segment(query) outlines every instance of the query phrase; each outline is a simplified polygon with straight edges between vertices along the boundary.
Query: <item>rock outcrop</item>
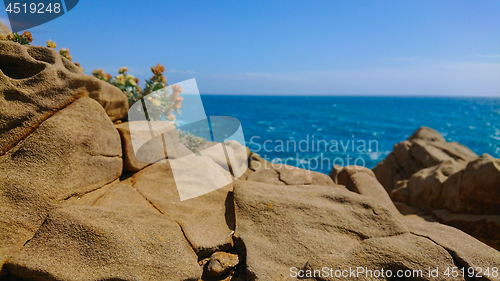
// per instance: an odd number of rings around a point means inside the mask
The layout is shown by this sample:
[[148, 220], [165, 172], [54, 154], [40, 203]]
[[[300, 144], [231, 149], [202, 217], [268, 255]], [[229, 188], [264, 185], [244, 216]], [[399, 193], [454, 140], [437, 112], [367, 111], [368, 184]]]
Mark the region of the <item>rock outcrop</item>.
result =
[[446, 161], [438, 165], [418, 171], [409, 180], [400, 182], [400, 187], [392, 191], [392, 198], [397, 201], [401, 201], [424, 210], [448, 209], [450, 211], [458, 213], [487, 214], [500, 215], [500, 159], [496, 159], [489, 155], [485, 154], [479, 158], [468, 163], [465, 168], [450, 161]]
[[30, 239], [44, 221], [49, 212], [69, 197], [83, 194], [99, 188], [117, 179], [122, 171], [121, 147], [119, 135], [102, 107], [94, 100], [87, 97], [82, 97], [56, 113], [42, 123], [20, 143], [0, 158], [0, 238], [0, 263], [5, 262], [10, 256], [21, 248], [26, 241]]
[[[31, 280], [174, 280], [199, 280], [203, 272], [197, 262], [197, 257], [184, 237], [181, 226], [173, 220], [168, 220], [135, 190], [130, 185], [116, 184], [90, 204], [67, 206], [52, 211], [32, 239], [24, 245], [23, 249], [7, 262], [6, 268], [12, 275]], [[93, 193], [86, 196], [93, 197]]]
[[406, 227], [388, 210], [376, 201], [340, 188], [310, 185], [294, 186], [273, 185], [256, 182], [242, 181], [236, 181], [234, 193], [234, 197], [236, 213], [236, 222], [235, 239], [239, 252], [246, 253], [247, 271], [252, 280], [280, 280], [289, 276], [291, 267], [303, 268], [309, 259], [319, 254], [328, 254], [333, 255], [346, 252], [357, 246], [363, 239], [398, 235], [407, 232]]
[[466, 147], [456, 142], [448, 142], [436, 131], [427, 127], [422, 127], [406, 140], [395, 145], [393, 151], [387, 157], [374, 167], [373, 171], [379, 181], [389, 193], [398, 186], [398, 181], [408, 180], [415, 173], [423, 169], [435, 166], [445, 161], [449, 161], [455, 165], [464, 167], [468, 162], [478, 158], [476, 154]]
[[[409, 180], [403, 181], [398, 184], [401, 185], [392, 191], [392, 198], [396, 201], [401, 201], [424, 210], [429, 210], [438, 209], [443, 207], [443, 187], [445, 182], [449, 177], [463, 168], [463, 165], [447, 160], [433, 167], [423, 169], [412, 175]], [[445, 197], [449, 191], [444, 193]]]
[[435, 210], [431, 212], [432, 216], [438, 221], [445, 224], [459, 229], [496, 249], [500, 249], [500, 215], [479, 215], [463, 213], [453, 213], [445, 209], [441, 209], [439, 210]]
[[24, 46], [14, 42], [0, 41], [0, 109], [0, 155], [5, 154], [40, 125], [44, 121], [51, 117], [54, 113], [64, 108], [81, 97], [87, 96], [97, 101], [103, 108], [112, 121], [123, 118], [128, 112], [128, 102], [126, 96], [117, 88], [105, 82], [91, 76], [83, 74], [78, 67], [54, 50], [46, 47]]
[[[244, 253], [248, 276], [252, 280], [338, 280], [338, 276], [313, 275], [326, 267], [334, 271], [360, 267], [371, 270], [390, 269], [394, 275], [399, 270], [422, 271], [421, 275], [412, 280], [450, 280], [441, 271], [438, 279], [429, 276], [429, 270], [439, 268], [443, 269], [456, 267], [475, 268], [491, 268], [500, 266], [500, 253], [459, 230], [436, 223], [427, 222], [421, 219], [406, 218], [390, 210], [375, 198], [372, 198], [349, 191], [342, 187], [306, 185], [277, 185], [248, 181], [236, 181], [234, 195], [236, 217], [235, 244], [239, 253]], [[370, 276], [360, 275], [359, 280], [387, 280], [386, 278]], [[484, 280], [500, 280], [498, 276], [490, 276]], [[370, 175], [362, 172], [354, 174]], [[481, 252], [474, 252], [474, 248]]]
[[[496, 159], [485, 153], [481, 158], [471, 162], [467, 165], [463, 172], [458, 190], [459, 201], [462, 205], [465, 212], [476, 214], [491, 214], [500, 215], [500, 159]], [[444, 191], [454, 193], [454, 191], [449, 188]]]
[[[449, 276], [438, 275], [434, 278], [429, 278], [432, 270], [439, 269], [453, 268], [455, 266], [452, 255], [446, 251], [443, 247], [435, 244], [432, 240], [409, 233], [392, 237], [382, 237], [367, 239], [351, 250], [345, 253], [331, 256], [325, 255], [321, 255], [311, 258], [306, 265], [305, 269], [311, 272], [317, 271], [321, 272], [325, 267], [333, 270], [329, 271], [352, 269], [355, 272], [360, 274], [353, 275], [347, 274], [352, 270], [348, 270], [344, 276], [357, 280], [392, 280], [388, 276], [394, 277], [400, 272], [406, 273], [406, 280], [450, 280]], [[330, 272], [327, 278], [319, 277], [312, 280], [337, 280], [343, 277], [340, 273], [336, 276]], [[453, 280], [466, 280], [462, 277], [458, 277]], [[380, 272], [383, 268], [384, 273]]]
[[[444, 142], [438, 133], [427, 128], [421, 128], [408, 140], [396, 145], [393, 152], [384, 160], [374, 168], [374, 172], [381, 182], [386, 181], [386, 189], [391, 190], [391, 199], [397, 202], [409, 205], [417, 209], [414, 212], [424, 216], [429, 216], [441, 222], [458, 228], [466, 232], [493, 247], [500, 250], [500, 238], [498, 234], [500, 227], [500, 159], [496, 159], [487, 154], [480, 157], [475, 157], [465, 149], [456, 144]], [[410, 147], [408, 151], [412, 151], [416, 141], [419, 150], [433, 153], [422, 153], [420, 159], [427, 159], [418, 162], [416, 157], [408, 158], [401, 157], [403, 149], [400, 147]], [[399, 180], [395, 183], [385, 175], [402, 176], [401, 171], [407, 171], [406, 178], [410, 172], [414, 172], [409, 178]], [[403, 163], [396, 167], [390, 164], [393, 158], [405, 159]], [[438, 146], [442, 150], [434, 150]], [[415, 171], [418, 167], [423, 167], [419, 170]], [[449, 155], [444, 157], [443, 152]], [[453, 159], [444, 159], [449, 156]]]
[[412, 234], [429, 239], [446, 250], [453, 257], [455, 265], [459, 268], [463, 267], [469, 272], [475, 272], [471, 275], [467, 274], [468, 279], [472, 279], [471, 277], [481, 280], [500, 280], [500, 276], [487, 276], [483, 274], [486, 269], [491, 269], [498, 268], [500, 263], [500, 252], [492, 248], [461, 231], [455, 228], [435, 222], [430, 222], [420, 219], [410, 217], [405, 219], [405, 223]]
[[[498, 238], [497, 194], [499, 162], [488, 156], [480, 158], [458, 144], [449, 144], [428, 129], [422, 129], [401, 146], [407, 152], [395, 156], [409, 161], [396, 162], [399, 171], [384, 170], [389, 164], [381, 164], [375, 173], [365, 168], [352, 166], [334, 169], [330, 176], [285, 165], [272, 164], [233, 141], [225, 142], [227, 154], [222, 154], [222, 143], [209, 143], [197, 154], [182, 146], [177, 150], [164, 151], [164, 139], [178, 137], [170, 124], [150, 125], [158, 130], [132, 134], [130, 129], [135, 123], [112, 124], [127, 113], [128, 107], [122, 93], [112, 86], [81, 73], [54, 51], [47, 48], [16, 45], [11, 42], [0, 42], [0, 252], [0, 281], [93, 280], [239, 280], [305, 280], [299, 273], [320, 271], [325, 267], [349, 271], [349, 267], [372, 269], [423, 271], [415, 280], [447, 280], [441, 271], [438, 279], [428, 276], [431, 270], [457, 267], [474, 270], [500, 267], [500, 252], [457, 229], [410, 214], [404, 216], [397, 210], [404, 202], [393, 203], [386, 190], [376, 177], [387, 175], [386, 182], [392, 191], [393, 180], [398, 180], [401, 194], [410, 204], [414, 194], [427, 201], [440, 194], [448, 199], [441, 204], [471, 213], [464, 218], [445, 210], [433, 210], [435, 217], [444, 222], [462, 228], [486, 242]], [[308, 280], [336, 280], [335, 276], [311, 276]], [[478, 219], [487, 223], [489, 228], [478, 228]], [[500, 280], [498, 276], [490, 275], [480, 280]], [[422, 186], [439, 186], [439, 192]], [[360, 280], [373, 280], [378, 278], [361, 276]]]

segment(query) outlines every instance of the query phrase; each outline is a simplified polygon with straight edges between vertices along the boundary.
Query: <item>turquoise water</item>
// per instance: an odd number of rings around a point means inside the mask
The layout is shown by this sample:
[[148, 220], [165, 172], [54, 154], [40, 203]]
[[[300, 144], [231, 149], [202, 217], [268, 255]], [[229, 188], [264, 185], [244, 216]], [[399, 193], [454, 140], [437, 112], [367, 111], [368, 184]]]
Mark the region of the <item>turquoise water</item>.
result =
[[207, 116], [230, 116], [238, 118], [241, 122], [247, 144], [251, 149], [271, 161], [280, 162], [325, 173], [329, 172], [333, 164], [357, 164], [372, 168], [392, 151], [394, 144], [406, 139], [421, 126], [427, 126], [437, 130], [449, 141], [456, 141], [468, 147], [478, 154], [488, 153], [500, 159], [500, 98], [428, 98], [406, 97], [324, 97], [312, 96], [304, 97], [203, 95], [202, 98]]

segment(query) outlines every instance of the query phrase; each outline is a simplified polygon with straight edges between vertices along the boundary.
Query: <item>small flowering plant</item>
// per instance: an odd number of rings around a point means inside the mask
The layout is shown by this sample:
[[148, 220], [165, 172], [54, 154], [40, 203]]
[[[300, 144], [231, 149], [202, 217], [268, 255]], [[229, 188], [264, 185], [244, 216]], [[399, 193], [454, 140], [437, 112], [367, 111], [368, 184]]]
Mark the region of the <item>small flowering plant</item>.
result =
[[72, 55], [70, 53], [68, 48], [61, 48], [59, 51], [60, 54], [67, 59], [71, 61], [72, 61]]
[[56, 49], [57, 48], [57, 44], [53, 41], [49, 39], [49, 40], [46, 41], [47, 47], [50, 48]]
[[150, 68], [154, 75], [153, 76], [153, 77], [148, 80], [145, 81], [145, 87], [144, 91], [143, 96], [146, 96], [153, 92], [164, 88], [168, 86], [167, 81], [163, 74], [164, 70], [165, 72], [165, 67], [160, 64], [155, 65], [157, 66]]
[[[115, 86], [124, 92], [128, 99], [130, 105], [134, 103], [142, 97], [142, 90], [139, 84], [139, 80], [132, 75], [128, 74], [129, 69], [126, 67], [121, 67], [118, 71], [119, 74], [114, 78], [110, 75], [99, 69], [94, 71], [93, 73], [95, 77], [108, 82]], [[97, 77], [95, 72], [96, 72], [97, 70]]]
[[101, 69], [97, 69], [92, 72], [93, 76], [99, 79], [109, 83], [111, 84], [112, 75], [106, 73]]
[[148, 113], [150, 121], [162, 121], [162, 116], [164, 116], [166, 120], [171, 121], [175, 121], [175, 117], [174, 112], [179, 115], [181, 115], [181, 109], [183, 98], [179, 96], [182, 91], [182, 87], [178, 85], [173, 85], [170, 89], [166, 87], [162, 89], [158, 90], [147, 96], [146, 100], [147, 99], [153, 106], [149, 108]]
[[159, 64], [154, 67], [152, 67], [153, 77], [146, 81], [143, 96], [147, 96], [147, 100], [153, 104], [152, 110], [148, 112], [150, 120], [154, 120], [158, 121], [162, 120], [162, 116], [164, 116], [166, 120], [171, 121], [175, 120], [174, 112], [181, 116], [181, 109], [183, 98], [179, 96], [182, 92], [182, 87], [178, 85], [173, 85], [170, 90], [168, 87], [167, 81], [163, 74], [165, 67]]
[[32, 34], [28, 31], [25, 31], [21, 34], [16, 33], [18, 32], [12, 32], [10, 33], [6, 36], [0, 35], [0, 40], [16, 42], [22, 45], [29, 45], [33, 40]]
[[[144, 90], [139, 85], [138, 79], [128, 73], [129, 69], [125, 67], [120, 68], [117, 76], [113, 77], [105, 72], [101, 69], [94, 70], [92, 74], [99, 79], [107, 82], [117, 87], [123, 91], [128, 98], [130, 107], [141, 99], [147, 106], [148, 111], [143, 113], [149, 121], [168, 121], [172, 122], [177, 126], [174, 122], [176, 119], [175, 113], [181, 116], [181, 110], [183, 98], [179, 95], [184, 91], [180, 85], [174, 85], [168, 87], [167, 79], [164, 76], [165, 67], [159, 64], [151, 68], [153, 75], [150, 79], [146, 80]], [[178, 129], [179, 141], [192, 151], [198, 154], [198, 147], [206, 143], [204, 138], [196, 136], [189, 132], [185, 132]], [[142, 111], [142, 106], [138, 109]]]
[[106, 73], [101, 69], [94, 70], [92, 74], [97, 78], [107, 82], [117, 87], [123, 91], [128, 98], [130, 106], [142, 98], [144, 98], [153, 105], [149, 113], [148, 111], [150, 120], [162, 121], [162, 115], [166, 120], [173, 121], [175, 120], [174, 112], [180, 115], [180, 111], [183, 99], [180, 95], [182, 91], [181, 87], [177, 85], [173, 85], [170, 90], [168, 87], [167, 81], [163, 74], [165, 67], [159, 64], [150, 69], [153, 73], [153, 77], [145, 81], [145, 87], [143, 91], [139, 84], [139, 80], [132, 75], [128, 74], [129, 69], [126, 67], [121, 67], [118, 72], [118, 75], [114, 77]]

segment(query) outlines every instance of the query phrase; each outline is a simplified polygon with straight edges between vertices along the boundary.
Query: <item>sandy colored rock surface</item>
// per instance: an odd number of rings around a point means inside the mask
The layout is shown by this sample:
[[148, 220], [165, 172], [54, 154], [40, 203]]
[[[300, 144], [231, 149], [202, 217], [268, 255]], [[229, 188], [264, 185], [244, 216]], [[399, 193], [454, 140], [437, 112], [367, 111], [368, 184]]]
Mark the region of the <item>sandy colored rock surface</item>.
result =
[[[170, 167], [166, 164], [153, 164], [131, 177], [128, 181], [159, 210], [169, 218], [178, 222], [182, 227], [187, 238], [197, 253], [201, 257], [208, 257], [213, 253], [217, 251], [225, 251], [231, 248], [232, 239], [231, 234], [234, 229], [234, 217], [232, 193], [232, 182], [226, 186], [199, 197], [194, 198], [184, 201], [180, 201], [179, 193]], [[202, 181], [197, 182], [193, 182], [201, 186], [206, 183]]]
[[115, 184], [91, 206], [68, 206], [51, 211], [44, 223], [31, 240], [5, 266], [12, 275], [33, 280], [198, 280], [203, 272], [197, 263], [197, 257], [184, 237], [181, 227], [174, 221], [168, 219], [157, 210], [132, 187], [122, 184]]
[[74, 195], [83, 194], [101, 187], [113, 181], [119, 177], [122, 171], [121, 147], [118, 133], [103, 109], [97, 102], [87, 97], [79, 99], [55, 114], [40, 125], [37, 129], [11, 150], [0, 158], [0, 212], [0, 264], [19, 249], [37, 230], [50, 210], [54, 208], [64, 200]]
[[312, 180], [311, 183], [311, 185], [326, 185], [334, 187], [339, 185], [335, 184], [331, 177], [325, 174], [313, 171], [310, 171], [310, 175]]
[[249, 157], [249, 168], [252, 170], [256, 172], [261, 169], [268, 169], [273, 168], [273, 164], [270, 162], [264, 159], [259, 155], [255, 153], [251, 153], [251, 154]]
[[337, 184], [338, 182], [338, 174], [343, 168], [342, 166], [335, 164], [332, 168], [332, 169], [329, 174], [329, 176], [333, 181], [333, 182]]
[[250, 171], [254, 170], [256, 172], [247, 172], [247, 176], [241, 179], [252, 181], [278, 185], [326, 185], [334, 187], [337, 186], [332, 179], [332, 178], [325, 174], [313, 171], [309, 171], [288, 165], [282, 164], [273, 164], [263, 159], [258, 154], [252, 153], [249, 158], [249, 169]]
[[103, 81], [85, 74], [71, 62], [64, 58], [56, 51], [50, 48], [33, 46], [24, 46], [14, 42], [0, 41], [0, 109], [0, 156], [11, 149], [21, 140], [28, 135], [44, 121], [60, 109], [65, 107], [80, 97], [86, 95], [98, 101], [105, 110], [112, 121], [122, 118], [128, 113], [128, 104], [126, 96], [117, 88]]
[[310, 171], [298, 168], [293, 166], [281, 164], [274, 164], [273, 166], [276, 171], [279, 175], [279, 179], [283, 182], [288, 185], [310, 185], [312, 182], [312, 177]]
[[372, 171], [364, 167], [354, 166], [346, 166], [338, 172], [337, 178], [337, 182], [342, 185], [346, 186], [346, 188], [354, 192], [371, 198], [376, 200], [390, 210], [395, 214], [399, 214], [398, 209], [394, 205], [391, 199], [384, 188], [377, 180], [374, 175]]
[[358, 166], [347, 166], [341, 168], [335, 167], [331, 170], [333, 171], [337, 171], [337, 180], [336, 182], [341, 185], [349, 185], [350, 183], [349, 181], [352, 176], [358, 173], [363, 173], [375, 178], [374, 174], [371, 170], [364, 167]]
[[439, 164], [428, 168], [426, 168], [421, 170], [412, 175], [410, 179], [399, 187], [392, 191], [391, 196], [395, 201], [400, 201], [419, 208], [423, 210], [441, 209], [445, 200], [442, 195], [447, 196], [447, 192], [443, 193], [444, 182], [452, 175], [457, 172], [466, 165], [463, 163], [458, 163], [447, 160]]
[[212, 159], [213, 161], [221, 167], [228, 172], [230, 172], [228, 159], [225, 154], [223, 145], [219, 143], [217, 143], [205, 148], [199, 152], [202, 156]]
[[[123, 158], [124, 170], [134, 172], [140, 171], [142, 169], [151, 164], [152, 163], [144, 162], [140, 161], [136, 158], [132, 139], [130, 134], [129, 121], [121, 124], [115, 125], [115, 126], [119, 133], [121, 138], [123, 154]], [[165, 157], [165, 154], [154, 157], [159, 160]], [[149, 132], [145, 132], [144, 135], [148, 136]], [[153, 152], [153, 157], [157, 155]]]
[[209, 157], [216, 163], [224, 169], [232, 174], [235, 178], [239, 178], [245, 174], [248, 168], [248, 159], [247, 148], [243, 146], [237, 141], [226, 141], [223, 143], [208, 142], [204, 145], [201, 145], [198, 147], [199, 153], [203, 156]]
[[279, 179], [279, 175], [274, 168], [271, 168], [267, 169], [261, 169], [249, 175], [247, 179], [249, 181], [259, 182], [277, 185], [286, 185], [284, 182]]
[[496, 159], [486, 153], [478, 159], [468, 163], [465, 169], [460, 170], [451, 176], [444, 182], [441, 197], [443, 201], [443, 207], [448, 210], [456, 213], [487, 214], [500, 215], [500, 159]]
[[210, 193], [227, 185], [232, 184], [232, 177], [229, 171], [224, 169], [208, 157], [191, 154], [191, 155], [175, 159], [169, 159], [168, 163], [172, 171], [175, 181], [180, 199], [183, 201], [198, 197]]
[[429, 221], [438, 221], [433, 217], [429, 213], [415, 207], [409, 205], [403, 202], [398, 201], [394, 201], [393, 203], [401, 214], [405, 216], [410, 216]]
[[459, 191], [464, 171], [465, 170], [460, 170], [446, 179], [447, 180], [443, 183], [441, 196], [442, 202], [441, 202], [443, 207], [453, 212], [460, 213], [464, 213], [465, 209], [460, 199]]
[[[475, 272], [478, 267], [484, 269], [500, 268], [500, 252], [492, 248], [463, 232], [455, 228], [435, 222], [429, 222], [408, 218], [404, 220], [410, 231], [413, 234], [430, 239], [448, 251], [455, 260], [457, 267], [474, 268]], [[500, 276], [483, 276], [480, 280], [500, 280]]]
[[262, 183], [245, 181], [236, 181], [234, 193], [236, 221], [235, 241], [238, 251], [246, 254], [247, 271], [250, 277], [256, 280], [280, 280], [289, 276], [289, 268], [295, 266], [302, 268], [311, 257], [321, 254], [336, 254], [348, 251], [357, 246], [361, 240], [373, 237], [391, 236], [407, 232], [406, 228], [390, 211], [374, 200], [343, 189], [329, 186], [295, 186], [271, 185]]
[[225, 141], [224, 144], [226, 152], [228, 157], [227, 162], [232, 173], [235, 178], [239, 178], [245, 173], [248, 168], [248, 155], [247, 148], [243, 146], [237, 141]]
[[500, 159], [496, 159], [487, 154], [486, 154], [475, 161], [470, 162], [465, 169], [462, 178], [459, 190], [459, 198], [467, 213], [482, 214], [493, 214], [500, 215]]
[[266, 183], [280, 185], [320, 185], [337, 186], [329, 176], [325, 174], [317, 172], [300, 169], [291, 166], [285, 165], [281, 166], [277, 165], [273, 165], [273, 167], [260, 169], [254, 173], [249, 174], [247, 178], [248, 181], [253, 181]]
[[[176, 158], [192, 154], [190, 150], [179, 142], [177, 131], [172, 123], [159, 121], [147, 122], [149, 121], [134, 121], [114, 125], [120, 134], [122, 142], [124, 166], [125, 170], [133, 172], [139, 171], [147, 166], [166, 158]], [[170, 146], [169, 152], [165, 149], [164, 142], [177, 143], [179, 146]]]
[[440, 222], [454, 227], [461, 230], [488, 245], [500, 251], [500, 215], [486, 215], [464, 214], [460, 214], [452, 213], [447, 210], [442, 209], [433, 211], [432, 213]]
[[[451, 268], [455, 267], [453, 257], [443, 248], [437, 245], [431, 240], [408, 233], [391, 237], [372, 238], [367, 239], [351, 250], [345, 253], [338, 255], [312, 257], [304, 268], [307, 270], [321, 270], [325, 267], [335, 270], [348, 270], [351, 268], [356, 272], [360, 266], [359, 276], [349, 276], [346, 278], [331, 276], [314, 278], [311, 280], [337, 280], [341, 279], [362, 280], [393, 280], [400, 271], [407, 274], [411, 273], [412, 277], [402, 278], [398, 280], [449, 280], [451, 278], [443, 275], [445, 268]], [[436, 277], [429, 277], [430, 269], [440, 268], [443, 271]], [[452, 280], [466, 280], [461, 277], [457, 277]], [[381, 274], [381, 269], [384, 269], [384, 274]], [[387, 278], [390, 274], [392, 278]]]

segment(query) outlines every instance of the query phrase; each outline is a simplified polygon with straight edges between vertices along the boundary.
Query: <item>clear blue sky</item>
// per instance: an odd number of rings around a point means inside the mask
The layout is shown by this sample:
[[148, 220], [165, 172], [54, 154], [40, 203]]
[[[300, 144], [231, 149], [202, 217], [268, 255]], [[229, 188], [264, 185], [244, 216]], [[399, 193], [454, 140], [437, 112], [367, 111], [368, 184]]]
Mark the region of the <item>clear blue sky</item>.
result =
[[[67, 14], [32, 30], [35, 45], [45, 45], [46, 39], [53, 39], [61, 47], [68, 47], [76, 61], [80, 62], [88, 74], [97, 67], [114, 74], [120, 66], [128, 66], [131, 73], [143, 80], [150, 76], [150, 67], [161, 62], [167, 69], [166, 76], [170, 84], [195, 77], [202, 93], [224, 94], [293, 95], [414, 95], [459, 96], [500, 96], [500, 1], [175, 1], [82, 1]], [[1, 10], [0, 17], [5, 22], [6, 12]]]

